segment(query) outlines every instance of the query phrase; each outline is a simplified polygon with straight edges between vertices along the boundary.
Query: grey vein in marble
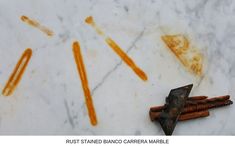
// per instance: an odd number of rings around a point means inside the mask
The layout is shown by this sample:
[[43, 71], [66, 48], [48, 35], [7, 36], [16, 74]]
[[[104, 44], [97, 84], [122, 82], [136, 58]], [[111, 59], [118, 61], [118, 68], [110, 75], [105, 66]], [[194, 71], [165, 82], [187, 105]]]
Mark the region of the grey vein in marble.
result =
[[[118, 68], [123, 62], [123, 60], [120, 60], [111, 70], [106, 73], [104, 77], [102, 77], [102, 79], [91, 91], [91, 95], [93, 95], [97, 89], [101, 87], [103, 84], [114, 71], [118, 69]], [[135, 44], [140, 40], [144, 33], [145, 29], [144, 30], [140, 32], [140, 34], [136, 37], [128, 48], [126, 52], [128, 54], [132, 49], [133, 47], [134, 49]]]

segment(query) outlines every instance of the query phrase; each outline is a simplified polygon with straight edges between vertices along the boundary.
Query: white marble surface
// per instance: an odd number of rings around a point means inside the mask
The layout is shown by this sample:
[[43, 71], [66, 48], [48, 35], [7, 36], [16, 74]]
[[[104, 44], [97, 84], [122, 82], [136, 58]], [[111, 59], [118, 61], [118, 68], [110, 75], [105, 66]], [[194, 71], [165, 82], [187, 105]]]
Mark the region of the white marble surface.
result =
[[[0, 135], [17, 134], [92, 135], [164, 135], [159, 125], [151, 122], [148, 115], [150, 106], [162, 105], [171, 88], [193, 83], [194, 87], [190, 95], [204, 95], [213, 96], [230, 94], [233, 101], [235, 93], [235, 1], [231, 0], [122, 0], [37, 0], [0, 0], [0, 90], [2, 90], [15, 65], [25, 48], [29, 47], [33, 48], [33, 55], [20, 83], [12, 96], [6, 97], [0, 94]], [[175, 135], [235, 135], [235, 107], [233, 106], [210, 110], [210, 117], [178, 123], [174, 132]], [[191, 41], [205, 56], [205, 69], [203, 78], [197, 78], [186, 70], [166, 47], [160, 38], [161, 34], [183, 34], [189, 37]], [[86, 66], [89, 82], [98, 118], [98, 125], [94, 127], [90, 125], [84, 100], [84, 96], [71, 49], [71, 45], [74, 40], [78, 40], [81, 45], [82, 52]], [[111, 50], [100, 36], [91, 27], [84, 23], [84, 19], [91, 14], [99, 27], [122, 47], [145, 72], [148, 76], [148, 81], [144, 82], [138, 78], [126, 64], [122, 63], [119, 57]], [[21, 14], [37, 20], [42, 24], [49, 27], [56, 33], [51, 39], [38, 30], [27, 25], [20, 20]]]

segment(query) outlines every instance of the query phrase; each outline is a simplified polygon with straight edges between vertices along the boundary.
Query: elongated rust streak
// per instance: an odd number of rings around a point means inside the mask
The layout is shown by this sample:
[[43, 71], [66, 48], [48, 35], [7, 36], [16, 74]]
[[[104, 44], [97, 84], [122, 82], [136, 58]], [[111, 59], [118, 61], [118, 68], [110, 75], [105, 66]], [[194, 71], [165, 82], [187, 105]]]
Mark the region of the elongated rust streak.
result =
[[54, 32], [53, 34], [53, 31], [46, 27], [42, 25], [38, 22], [35, 20], [33, 20], [29, 18], [28, 17], [23, 15], [22, 17], [21, 15], [21, 20], [29, 25], [39, 29], [40, 30], [49, 36], [53, 36]]
[[133, 61], [119, 46], [110, 38], [106, 38], [105, 40], [110, 47], [114, 50], [127, 65], [132, 68], [132, 69], [142, 80], [146, 81], [147, 79], [147, 75], [137, 66], [136, 65]]
[[17, 86], [22, 77], [23, 74], [30, 59], [32, 55], [32, 50], [29, 48], [25, 50], [20, 59], [16, 65], [13, 71], [13, 72], [10, 77], [2, 92], [2, 93], [4, 96], [8, 96], [11, 95]]
[[75, 60], [80, 77], [84, 93], [89, 116], [90, 117], [90, 121], [93, 126], [97, 125], [97, 120], [95, 111], [91, 95], [86, 74], [85, 66], [84, 65], [82, 56], [79, 44], [78, 42], [74, 42], [73, 45], [73, 52]]
[[113, 41], [110, 37], [105, 36], [105, 35], [100, 28], [98, 28], [94, 21], [92, 16], [90, 16], [85, 19], [85, 22], [93, 27], [99, 35], [103, 36], [107, 44], [113, 49], [116, 54], [118, 54], [121, 59], [134, 71], [142, 80], [146, 81], [148, 79], [147, 76], [144, 71], [139, 68], [134, 62], [121, 48], [118, 44]]

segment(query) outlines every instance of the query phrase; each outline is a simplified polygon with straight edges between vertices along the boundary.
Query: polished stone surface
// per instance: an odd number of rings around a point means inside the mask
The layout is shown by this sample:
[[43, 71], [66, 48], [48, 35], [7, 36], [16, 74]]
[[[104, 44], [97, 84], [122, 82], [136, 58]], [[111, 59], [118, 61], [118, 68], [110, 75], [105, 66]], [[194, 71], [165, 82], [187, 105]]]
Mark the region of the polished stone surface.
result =
[[[58, 135], [62, 134], [87, 135], [160, 135], [164, 134], [159, 124], [155, 124], [150, 121], [148, 113], [150, 107], [163, 104], [170, 89], [192, 83], [195, 84], [190, 95], [206, 95], [210, 97], [230, 94], [233, 101], [235, 93], [235, 1], [229, 0], [131, 0], [42, 0], [38, 1], [26, 0], [14, 0], [10, 1], [0, 0], [0, 90], [2, 90], [23, 51], [29, 47], [33, 49], [33, 55], [20, 82], [13, 95], [8, 97], [0, 96], [0, 134], [51, 134]], [[235, 109], [233, 105], [225, 108], [210, 110], [210, 117], [178, 123], [173, 134], [178, 135], [235, 135]], [[182, 34], [189, 38], [191, 45], [199, 50], [204, 55], [204, 69], [201, 78], [188, 72], [161, 40], [163, 34]], [[71, 47], [74, 40], [79, 40], [87, 72], [88, 78], [98, 119], [98, 125], [94, 127], [90, 125], [80, 80], [77, 71]], [[87, 16], [93, 16], [96, 24], [122, 48], [148, 76], [148, 81], [144, 82], [120, 59], [91, 26], [87, 25], [84, 21]], [[20, 20], [21, 15], [25, 15], [36, 20], [54, 31], [55, 35], [50, 38], [37, 29], [27, 25]]]

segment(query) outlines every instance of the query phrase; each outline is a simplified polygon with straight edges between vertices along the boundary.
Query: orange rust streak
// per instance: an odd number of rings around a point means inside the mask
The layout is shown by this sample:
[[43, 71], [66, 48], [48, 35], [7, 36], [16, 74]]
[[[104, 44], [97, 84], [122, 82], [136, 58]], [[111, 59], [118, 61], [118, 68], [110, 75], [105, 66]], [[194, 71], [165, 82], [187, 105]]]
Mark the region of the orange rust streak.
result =
[[49, 36], [53, 36], [54, 32], [53, 34], [53, 31], [44, 26], [40, 25], [40, 23], [35, 20], [33, 20], [29, 18], [28, 17], [23, 15], [22, 17], [21, 15], [21, 20], [26, 23], [32, 26], [37, 28]]
[[115, 51], [128, 66], [132, 68], [132, 69], [142, 80], [146, 81], [147, 79], [147, 75], [137, 66], [136, 65], [133, 61], [119, 46], [110, 38], [106, 38], [105, 40], [108, 45]]
[[20, 59], [16, 65], [15, 68], [8, 81], [2, 92], [2, 93], [4, 96], [8, 96], [12, 94], [14, 90], [17, 86], [22, 77], [23, 74], [30, 59], [32, 55], [32, 50], [29, 48], [25, 50]]
[[97, 120], [95, 111], [91, 95], [88, 84], [88, 80], [87, 79], [85, 67], [84, 65], [82, 56], [79, 44], [78, 42], [74, 42], [73, 45], [73, 52], [75, 60], [80, 77], [84, 93], [89, 116], [90, 117], [90, 121], [93, 126], [97, 125]]
[[128, 66], [132, 68], [132, 69], [142, 80], [146, 81], [147, 79], [147, 75], [137, 66], [136, 65], [130, 57], [110, 38], [109, 37], [105, 37], [105, 35], [102, 31], [102, 30], [97, 27], [94, 21], [92, 16], [90, 16], [85, 19], [85, 21], [86, 23], [91, 25], [96, 31], [98, 34], [104, 37], [106, 42], [120, 57]]

